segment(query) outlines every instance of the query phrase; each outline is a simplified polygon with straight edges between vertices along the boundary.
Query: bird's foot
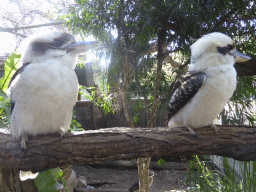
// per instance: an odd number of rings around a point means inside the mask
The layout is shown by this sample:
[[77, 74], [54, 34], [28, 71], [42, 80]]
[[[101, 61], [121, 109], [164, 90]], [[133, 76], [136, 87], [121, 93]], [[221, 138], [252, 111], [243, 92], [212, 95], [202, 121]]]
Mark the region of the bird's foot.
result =
[[216, 125], [212, 124], [210, 124], [210, 127], [214, 129], [217, 134], [220, 134], [220, 130], [219, 129]]
[[67, 132], [61, 131], [60, 133], [61, 139], [65, 138], [72, 135], [74, 134], [69, 131]]
[[194, 135], [199, 138], [199, 137], [195, 131], [189, 126], [186, 126], [187, 129]]
[[27, 151], [26, 142], [27, 144], [28, 139], [28, 135], [22, 135], [21, 138], [21, 150], [25, 152]]

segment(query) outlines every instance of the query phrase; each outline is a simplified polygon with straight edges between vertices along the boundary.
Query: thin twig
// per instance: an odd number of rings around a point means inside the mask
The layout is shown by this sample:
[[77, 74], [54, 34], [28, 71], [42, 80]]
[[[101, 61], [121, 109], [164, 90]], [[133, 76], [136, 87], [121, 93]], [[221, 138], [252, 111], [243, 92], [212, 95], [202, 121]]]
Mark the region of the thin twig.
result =
[[15, 35], [20, 36], [25, 38], [28, 36], [15, 32], [11, 31], [13, 30], [8, 30], [2, 27], [0, 27], [0, 32], [3, 31], [1, 32], [6, 32], [11, 33]]
[[18, 27], [12, 28], [5, 28], [5, 30], [11, 31], [15, 30], [26, 29], [36, 28], [48, 26], [57, 25], [64, 24], [64, 22], [52, 22], [54, 23], [50, 23], [35, 25], [31, 25]]

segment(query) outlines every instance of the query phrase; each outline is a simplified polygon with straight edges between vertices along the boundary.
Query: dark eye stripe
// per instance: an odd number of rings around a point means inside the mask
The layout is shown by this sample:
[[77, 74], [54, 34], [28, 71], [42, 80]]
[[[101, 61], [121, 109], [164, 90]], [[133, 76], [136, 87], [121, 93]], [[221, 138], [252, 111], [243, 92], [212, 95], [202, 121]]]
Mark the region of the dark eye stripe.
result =
[[230, 45], [230, 44], [225, 47], [217, 47], [218, 52], [224, 55], [228, 53], [233, 49], [234, 49], [235, 45], [234, 44]]
[[224, 55], [228, 53], [229, 51], [228, 52], [227, 47], [217, 47], [218, 52]]
[[68, 41], [72, 41], [72, 43], [74, 43], [76, 42], [73, 36], [67, 33], [63, 33], [59, 38], [55, 38], [53, 42], [51, 43], [37, 42], [33, 42], [32, 44], [32, 48], [35, 52], [43, 54], [47, 51], [48, 48], [55, 49], [61, 49], [61, 46], [68, 42]]
[[228, 51], [230, 51], [234, 48], [233, 47], [232, 45], [228, 45], [227, 48]]

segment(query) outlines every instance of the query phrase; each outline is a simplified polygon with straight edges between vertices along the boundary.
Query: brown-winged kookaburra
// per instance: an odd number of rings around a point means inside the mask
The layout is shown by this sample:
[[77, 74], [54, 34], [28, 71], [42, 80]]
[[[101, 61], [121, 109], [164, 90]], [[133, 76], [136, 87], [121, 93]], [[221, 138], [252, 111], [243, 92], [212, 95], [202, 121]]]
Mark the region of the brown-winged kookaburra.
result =
[[203, 36], [191, 46], [191, 62], [187, 72], [180, 77], [174, 86], [174, 92], [170, 100], [168, 116], [168, 127], [184, 127], [188, 128], [190, 132], [196, 135], [193, 129], [206, 126], [212, 126], [218, 134], [219, 132], [217, 127], [212, 124], [214, 120], [222, 110], [231, 97], [236, 87], [237, 82], [236, 77], [236, 71], [233, 65], [237, 62], [244, 62], [252, 58], [237, 51], [236, 50], [235, 42], [228, 36], [219, 32], [215, 32]]
[[65, 32], [53, 31], [52, 32], [39, 35], [33, 35], [28, 38], [26, 47], [22, 55], [21, 60], [22, 65], [13, 76], [10, 82], [8, 91], [11, 102], [11, 113], [10, 127], [13, 139], [17, 139], [21, 138], [21, 148], [25, 149], [28, 135], [34, 135], [58, 132], [62, 135], [69, 130], [72, 117], [73, 106], [75, 105], [78, 92], [78, 81], [74, 69], [78, 53], [84, 52], [97, 44], [97, 42], [92, 42], [76, 41], [72, 35]]

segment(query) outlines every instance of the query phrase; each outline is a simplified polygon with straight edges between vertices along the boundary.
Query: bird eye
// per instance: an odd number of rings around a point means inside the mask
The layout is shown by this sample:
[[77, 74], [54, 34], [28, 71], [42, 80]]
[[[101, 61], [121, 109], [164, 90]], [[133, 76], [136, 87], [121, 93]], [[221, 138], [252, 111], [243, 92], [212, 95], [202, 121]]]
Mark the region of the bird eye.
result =
[[227, 51], [231, 51], [232, 50], [232, 46], [230, 45], [227, 46]]

